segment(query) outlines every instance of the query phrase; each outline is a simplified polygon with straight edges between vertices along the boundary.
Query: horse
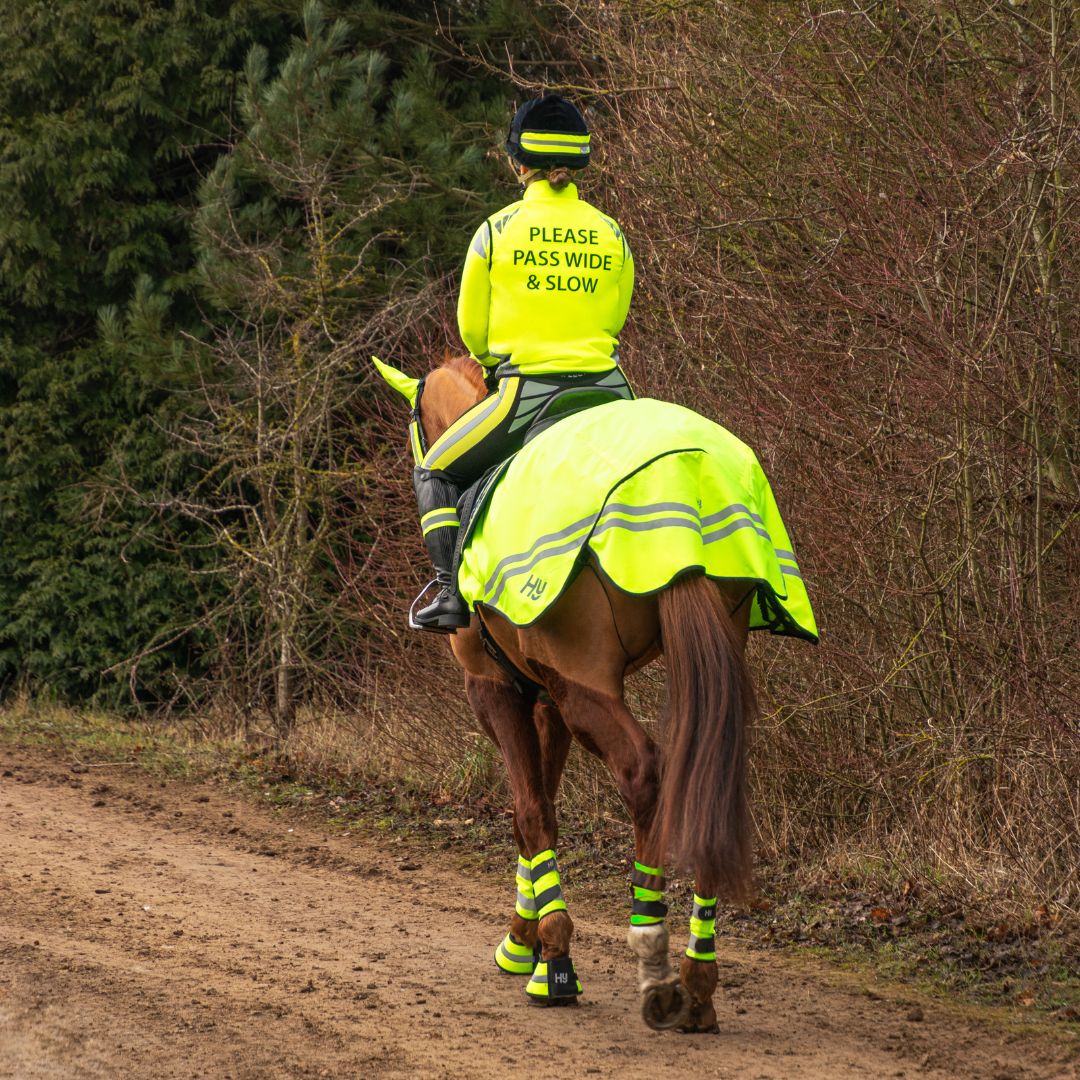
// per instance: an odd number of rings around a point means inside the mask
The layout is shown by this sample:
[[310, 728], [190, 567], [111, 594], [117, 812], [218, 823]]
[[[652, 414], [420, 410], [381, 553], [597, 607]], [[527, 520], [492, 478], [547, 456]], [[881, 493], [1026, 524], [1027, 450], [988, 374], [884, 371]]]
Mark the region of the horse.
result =
[[[507, 770], [513, 801], [512, 828], [518, 852], [517, 902], [495, 960], [504, 971], [530, 975], [529, 1000], [544, 1005], [575, 1003], [581, 988], [570, 957], [574, 926], [562, 895], [555, 851], [557, 839], [555, 801], [572, 739], [602, 760], [612, 774], [633, 826], [635, 857], [628, 943], [637, 960], [643, 1019], [653, 1030], [719, 1031], [713, 998], [718, 981], [714, 936], [717, 899], [745, 900], [752, 885], [752, 842], [747, 800], [747, 735], [757, 713], [756, 695], [745, 658], [753, 581], [716, 581], [699, 572], [683, 574], [655, 595], [632, 595], [614, 586], [590, 558], [544, 615], [527, 628], [515, 625], [494, 610], [478, 604], [469, 627], [451, 635], [450, 646], [464, 673], [465, 693], [481, 729], [496, 744]], [[413, 416], [429, 445], [486, 393], [478, 364], [465, 357], [452, 357], [425, 376], [418, 408], [419, 382], [376, 360], [384, 377], [415, 406]], [[667, 666], [666, 744], [662, 751], [627, 707], [624, 691], [626, 677], [662, 656]], [[689, 946], [677, 973], [670, 968], [663, 867], [675, 859], [694, 873], [694, 905]], [[526, 694], [482, 641], [481, 623], [506, 660], [546, 693]]]

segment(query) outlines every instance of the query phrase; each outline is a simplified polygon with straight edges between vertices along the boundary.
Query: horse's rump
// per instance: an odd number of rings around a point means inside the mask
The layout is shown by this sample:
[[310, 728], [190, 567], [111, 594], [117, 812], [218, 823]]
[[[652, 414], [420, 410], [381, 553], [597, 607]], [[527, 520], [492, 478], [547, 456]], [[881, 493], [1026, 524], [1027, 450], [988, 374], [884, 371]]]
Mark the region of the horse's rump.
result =
[[469, 604], [485, 603], [519, 627], [533, 624], [564, 591], [589, 552], [602, 572], [622, 591], [642, 595], [660, 592], [681, 575], [696, 569], [716, 579], [739, 579], [757, 582], [749, 626], [816, 641], [816, 624], [790, 541], [767, 480], [753, 452], [730, 432], [683, 407], [650, 399], [608, 403], [567, 418], [530, 442], [512, 461], [473, 520], [462, 551], [458, 585]]

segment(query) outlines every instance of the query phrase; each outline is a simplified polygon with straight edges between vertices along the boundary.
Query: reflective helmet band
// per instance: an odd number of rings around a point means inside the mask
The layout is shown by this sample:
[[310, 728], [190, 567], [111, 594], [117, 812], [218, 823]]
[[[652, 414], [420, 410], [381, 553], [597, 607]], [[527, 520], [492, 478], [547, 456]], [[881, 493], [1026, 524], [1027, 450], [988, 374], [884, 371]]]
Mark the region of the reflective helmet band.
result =
[[536, 153], [543, 153], [563, 155], [575, 153], [586, 155], [590, 154], [590, 134], [546, 133], [525, 131], [520, 134], [520, 149]]

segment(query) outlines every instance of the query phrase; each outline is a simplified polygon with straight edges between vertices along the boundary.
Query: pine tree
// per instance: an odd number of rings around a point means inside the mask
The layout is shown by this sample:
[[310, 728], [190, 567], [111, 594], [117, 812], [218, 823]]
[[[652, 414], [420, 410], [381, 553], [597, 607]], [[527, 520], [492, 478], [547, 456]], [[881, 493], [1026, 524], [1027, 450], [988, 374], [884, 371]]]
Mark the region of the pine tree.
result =
[[[193, 293], [189, 216], [197, 184], [226, 138], [237, 70], [252, 39], [278, 43], [287, 35], [288, 21], [245, 5], [203, 0], [154, 7], [129, 0], [57, 0], [10, 6], [0, 27], [0, 317], [0, 688], [20, 682], [63, 697], [119, 702], [128, 689], [101, 676], [104, 669], [199, 606], [187, 572], [171, 551], [174, 525], [126, 507], [105, 509], [85, 481], [103, 471], [150, 490], [175, 482], [180, 463], [161, 434], [174, 392], [192, 380], [177, 356], [117, 350], [99, 337], [98, 312], [103, 305], [126, 305], [140, 276], [156, 284], [142, 290], [170, 308], [170, 326], [197, 332], [202, 322]], [[167, 671], [190, 664], [189, 643], [154, 658], [140, 673], [139, 695], [158, 701], [174, 692]]]
[[[519, 0], [432, 4], [422, 1], [334, 3], [334, 18], [287, 0], [182, 0], [167, 6], [120, 0], [35, 0], [10, 10], [0, 32], [0, 379], [0, 692], [19, 686], [71, 700], [118, 704], [131, 698], [158, 703], [192, 693], [190, 677], [221, 671], [223, 644], [281, 619], [258, 608], [269, 601], [230, 561], [260, 523], [249, 507], [307, 506], [311, 531], [302, 548], [313, 581], [326, 567], [314, 554], [341, 438], [327, 406], [347, 383], [349, 345], [423, 310], [423, 284], [457, 265], [463, 236], [490, 199], [489, 137], [505, 125], [505, 86], [469, 70], [439, 27], [495, 50], [523, 24]], [[242, 425], [223, 439], [224, 406], [242, 419], [252, 356], [272, 357], [275, 396], [263, 436], [286, 430], [299, 400], [287, 390], [315, 393], [328, 436], [302, 444], [313, 469], [292, 496], [258, 494], [241, 452], [258, 442]], [[222, 514], [223, 498], [240, 494], [243, 508]], [[306, 657], [325, 651], [305, 629]], [[304, 618], [311, 620], [313, 592], [305, 585]], [[213, 394], [196, 399], [208, 375]]]
[[231, 317], [214, 344], [217, 378], [207, 405], [213, 423], [190, 425], [190, 437], [214, 464], [207, 481], [199, 485], [198, 515], [217, 527], [223, 548], [234, 555], [228, 574], [240, 618], [257, 611], [255, 633], [231, 635], [246, 644], [245, 667], [270, 701], [279, 735], [288, 732], [300, 692], [324, 659], [338, 604], [326, 554], [336, 543], [334, 506], [349, 475], [341, 419], [357, 395], [357, 366], [402, 323], [427, 313], [426, 281], [456, 260], [490, 178], [477, 135], [502, 116], [502, 100], [471, 101], [440, 77], [428, 51], [414, 47], [404, 62], [359, 46], [348, 22], [328, 19], [314, 0], [304, 8], [304, 37], [295, 41], [277, 71], [258, 46], [249, 53], [240, 103], [243, 134], [201, 187], [197, 229], [206, 294]]

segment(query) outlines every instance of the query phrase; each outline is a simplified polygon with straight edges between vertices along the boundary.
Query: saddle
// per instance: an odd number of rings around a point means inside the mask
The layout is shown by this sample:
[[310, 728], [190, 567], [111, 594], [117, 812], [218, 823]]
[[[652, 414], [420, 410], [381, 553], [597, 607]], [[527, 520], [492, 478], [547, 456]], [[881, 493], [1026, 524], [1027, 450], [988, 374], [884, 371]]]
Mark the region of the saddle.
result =
[[[524, 438], [523, 446], [558, 422], [583, 411], [611, 402], [625, 399], [620, 393], [602, 387], [588, 386], [579, 388], [569, 387], [554, 395], [531, 422]], [[460, 524], [454, 556], [452, 571], [456, 578], [464, 548], [468, 541], [472, 527], [495, 487], [517, 454], [513, 454], [487, 471], [472, 485], [464, 491], [457, 504]]]

